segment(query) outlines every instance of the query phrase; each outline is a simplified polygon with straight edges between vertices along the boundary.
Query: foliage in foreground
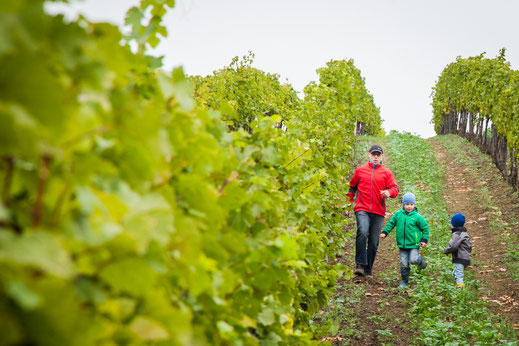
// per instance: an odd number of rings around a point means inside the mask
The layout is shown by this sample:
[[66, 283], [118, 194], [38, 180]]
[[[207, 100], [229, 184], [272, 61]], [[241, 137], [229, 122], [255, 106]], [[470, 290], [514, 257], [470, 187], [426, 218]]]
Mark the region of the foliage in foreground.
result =
[[[165, 34], [159, 19], [171, 1], [146, 0], [128, 12], [127, 23], [134, 25], [130, 38], [124, 38], [116, 27], [105, 23], [93, 24], [82, 19], [67, 24], [61, 16], [48, 16], [43, 9], [44, 1], [21, 2], [13, 0], [1, 3], [0, 94], [2, 202], [0, 206], [0, 343], [74, 345], [145, 343], [174, 344], [214, 344], [305, 343], [313, 340], [307, 324], [309, 316], [329, 298], [341, 267], [327, 264], [325, 257], [333, 258], [341, 245], [342, 212], [345, 187], [341, 182], [343, 172], [349, 171], [352, 137], [350, 114], [335, 112], [325, 119], [320, 113], [306, 112], [292, 119], [289, 132], [276, 128], [282, 117], [273, 113], [269, 118], [258, 112], [250, 123], [251, 131], [229, 131], [219, 112], [195, 107], [191, 86], [180, 69], [169, 73], [157, 69], [161, 60], [144, 54], [147, 46], [156, 44], [157, 33]], [[152, 17], [148, 25], [140, 25], [150, 5]], [[130, 51], [128, 39], [138, 42], [137, 54]]]

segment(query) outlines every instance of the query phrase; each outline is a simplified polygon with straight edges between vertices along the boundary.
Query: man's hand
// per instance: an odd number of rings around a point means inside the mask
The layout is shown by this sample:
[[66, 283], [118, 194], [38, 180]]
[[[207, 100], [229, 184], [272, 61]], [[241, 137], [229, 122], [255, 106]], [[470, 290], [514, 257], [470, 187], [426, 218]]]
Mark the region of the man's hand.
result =
[[351, 211], [347, 209], [346, 209], [344, 213], [345, 217], [349, 218], [351, 215]]
[[385, 238], [386, 236], [386, 234], [385, 233], [381, 233], [380, 236], [380, 238]]
[[380, 191], [380, 192], [383, 198], [388, 199], [386, 198], [390, 198], [390, 194], [388, 190], [384, 190]]
[[425, 248], [427, 245], [427, 243], [423, 242], [422, 241], [419, 245], [420, 247]]

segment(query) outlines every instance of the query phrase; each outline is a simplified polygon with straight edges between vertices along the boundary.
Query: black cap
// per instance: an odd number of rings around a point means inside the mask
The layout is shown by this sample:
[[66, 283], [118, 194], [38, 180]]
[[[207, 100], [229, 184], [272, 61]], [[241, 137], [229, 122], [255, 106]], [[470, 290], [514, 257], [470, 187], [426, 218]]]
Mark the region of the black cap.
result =
[[382, 147], [378, 145], [374, 145], [369, 149], [369, 153], [378, 152], [383, 153]]

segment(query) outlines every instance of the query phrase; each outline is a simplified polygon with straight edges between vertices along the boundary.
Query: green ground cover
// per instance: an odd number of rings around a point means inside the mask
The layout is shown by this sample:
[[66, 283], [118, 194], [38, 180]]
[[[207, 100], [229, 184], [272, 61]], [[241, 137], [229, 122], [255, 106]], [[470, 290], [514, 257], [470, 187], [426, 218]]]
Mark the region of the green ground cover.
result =
[[515, 344], [516, 338], [511, 327], [503, 323], [486, 308], [487, 304], [479, 300], [479, 282], [475, 280], [469, 269], [466, 274], [466, 290], [456, 289], [451, 275], [452, 267], [451, 258], [444, 255], [442, 250], [448, 243], [451, 234], [449, 224], [451, 215], [447, 214], [447, 208], [441, 197], [444, 181], [444, 169], [435, 158], [432, 148], [422, 139], [407, 133], [402, 134], [392, 133], [389, 137], [389, 154], [392, 159], [394, 173], [401, 188], [401, 193], [412, 192], [416, 195], [421, 213], [429, 223], [431, 235], [427, 249], [422, 252], [430, 264], [425, 271], [414, 275], [410, 291], [408, 317], [420, 331], [418, 342], [428, 344], [457, 344], [490, 343]]

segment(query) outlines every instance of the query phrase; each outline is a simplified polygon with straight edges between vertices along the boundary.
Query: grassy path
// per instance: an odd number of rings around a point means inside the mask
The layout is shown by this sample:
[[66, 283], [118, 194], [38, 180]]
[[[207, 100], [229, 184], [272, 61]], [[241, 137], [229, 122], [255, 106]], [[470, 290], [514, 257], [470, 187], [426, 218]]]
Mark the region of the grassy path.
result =
[[[466, 186], [475, 183], [471, 181], [463, 181], [449, 169], [454, 159], [448, 155], [447, 142], [429, 141], [407, 134], [393, 134], [384, 138], [387, 155], [385, 164], [391, 168], [401, 188], [401, 195], [409, 191], [415, 193], [420, 212], [428, 222], [431, 230], [431, 236], [428, 248], [423, 251], [430, 266], [421, 274], [413, 267], [409, 288], [405, 290], [395, 289], [399, 281], [398, 252], [393, 235], [381, 242], [374, 268], [374, 279], [369, 282], [355, 278], [342, 280], [336, 295], [315, 319], [316, 324], [323, 326], [324, 334], [322, 340], [334, 344], [366, 345], [371, 344], [407, 345], [414, 344], [517, 344], [517, 337], [512, 327], [517, 321], [509, 315], [517, 316], [514, 303], [515, 297], [490, 288], [482, 281], [488, 279], [505, 290], [515, 289], [513, 277], [515, 262], [509, 259], [516, 255], [514, 245], [499, 247], [502, 237], [498, 236], [491, 239], [486, 235], [471, 234], [476, 240], [477, 253], [475, 263], [466, 275], [467, 290], [456, 290], [451, 274], [452, 262], [442, 251], [450, 237], [449, 223], [451, 214], [460, 206], [457, 200], [460, 193], [467, 193], [465, 201], [475, 200]], [[340, 261], [350, 267], [354, 266], [354, 221], [350, 226], [349, 242]], [[473, 204], [467, 203], [463, 210], [470, 222], [483, 212], [478, 209], [480, 202]], [[401, 207], [401, 196], [389, 203], [387, 222], [392, 214]], [[489, 262], [488, 253], [505, 255], [510, 265], [504, 266], [503, 262]], [[507, 270], [495, 272], [496, 277], [479, 276], [492, 273], [489, 266], [495, 265]], [[369, 138], [359, 144], [363, 153], [370, 142], [381, 140]], [[512, 220], [506, 221], [509, 228], [514, 226], [514, 209], [506, 210]], [[357, 165], [365, 163], [366, 155], [362, 154]], [[509, 314], [503, 312], [505, 303], [509, 309]], [[480, 221], [474, 220], [481, 223], [481, 230], [488, 228]], [[488, 237], [488, 241], [477, 241]]]

